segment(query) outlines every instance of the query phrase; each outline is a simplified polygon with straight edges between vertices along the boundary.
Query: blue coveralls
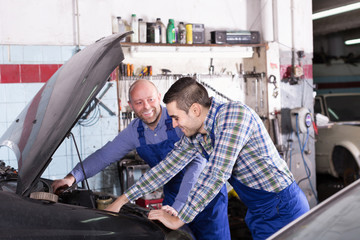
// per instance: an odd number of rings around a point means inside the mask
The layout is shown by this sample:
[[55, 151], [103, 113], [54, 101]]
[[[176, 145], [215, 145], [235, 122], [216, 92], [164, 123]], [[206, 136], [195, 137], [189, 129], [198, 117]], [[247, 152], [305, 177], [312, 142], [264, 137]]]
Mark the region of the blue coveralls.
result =
[[[218, 239], [231, 240], [227, 211], [227, 202], [228, 204], [226, 185], [224, 185], [219, 193], [208, 205], [202, 212], [198, 214], [194, 220], [190, 223], [188, 225], [195, 236], [197, 240], [220, 240]], [[141, 158], [148, 163], [150, 167], [154, 167], [158, 163], [173, 149], [174, 145], [179, 139], [172, 125], [172, 120], [167, 114], [167, 118], [165, 121], [167, 128], [167, 133], [168, 139], [156, 144], [147, 144], [144, 135], [144, 129], [142, 121], [140, 121], [137, 130], [139, 135], [140, 147], [136, 148], [137, 151]], [[164, 196], [163, 205], [172, 205], [179, 190], [184, 173], [184, 169], [163, 186]]]
[[[228, 181], [231, 184], [241, 200], [248, 208], [245, 221], [250, 230], [251, 233], [254, 240], [259, 239], [265, 239], [269, 237], [278, 230], [289, 223], [308, 211], [309, 209], [309, 205], [305, 195], [295, 181], [279, 193], [269, 192], [251, 188], [243, 184], [232, 175]], [[218, 111], [222, 105], [220, 105], [216, 110], [210, 135], [213, 146], [215, 141], [214, 130], [215, 118]], [[206, 153], [203, 149], [203, 153], [206, 154]]]

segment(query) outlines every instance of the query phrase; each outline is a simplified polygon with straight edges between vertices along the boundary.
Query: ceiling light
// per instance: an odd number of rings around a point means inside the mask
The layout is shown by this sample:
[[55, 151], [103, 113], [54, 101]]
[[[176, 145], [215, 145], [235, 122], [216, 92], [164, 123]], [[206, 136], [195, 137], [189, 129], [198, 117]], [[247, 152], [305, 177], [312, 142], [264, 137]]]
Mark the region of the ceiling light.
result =
[[360, 38], [356, 39], [353, 39], [345, 41], [345, 45], [349, 45], [360, 44]]
[[356, 3], [355, 3], [339, 7], [327, 10], [312, 14], [312, 19], [314, 20], [330, 16], [346, 12], [358, 9], [360, 8], [360, 2]]

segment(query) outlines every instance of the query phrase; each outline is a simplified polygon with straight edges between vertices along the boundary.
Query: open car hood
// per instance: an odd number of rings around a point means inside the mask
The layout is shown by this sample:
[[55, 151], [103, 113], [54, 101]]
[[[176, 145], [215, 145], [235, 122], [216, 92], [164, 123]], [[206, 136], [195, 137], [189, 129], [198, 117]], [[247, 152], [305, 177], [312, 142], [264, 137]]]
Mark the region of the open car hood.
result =
[[86, 107], [102, 88], [112, 72], [124, 59], [124, 55], [119, 41], [132, 32], [123, 34], [114, 34], [108, 37], [101, 39], [77, 53], [59, 69], [54, 74], [39, 91], [6, 131], [0, 139], [0, 146], [7, 146], [13, 150], [18, 160], [18, 175], [17, 194], [25, 196], [29, 194], [31, 189], [51, 161], [51, 157], [80, 117], [86, 108]]

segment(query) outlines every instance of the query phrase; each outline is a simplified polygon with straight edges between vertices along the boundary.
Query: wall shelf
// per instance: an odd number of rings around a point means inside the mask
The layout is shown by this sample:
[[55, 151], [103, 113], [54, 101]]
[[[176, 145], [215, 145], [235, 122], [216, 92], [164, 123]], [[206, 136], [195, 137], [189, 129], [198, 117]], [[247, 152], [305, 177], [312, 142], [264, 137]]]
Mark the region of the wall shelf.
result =
[[127, 52], [133, 57], [150, 57], [154, 58], [167, 57], [167, 58], [172, 57], [210, 57], [217, 58], [215, 57], [226, 58], [251, 58], [254, 52], [254, 48], [265, 46], [264, 44], [255, 44], [251, 45], [245, 44], [193, 44], [164, 44], [142, 43], [131, 43], [125, 42], [121, 44], [125, 53]]

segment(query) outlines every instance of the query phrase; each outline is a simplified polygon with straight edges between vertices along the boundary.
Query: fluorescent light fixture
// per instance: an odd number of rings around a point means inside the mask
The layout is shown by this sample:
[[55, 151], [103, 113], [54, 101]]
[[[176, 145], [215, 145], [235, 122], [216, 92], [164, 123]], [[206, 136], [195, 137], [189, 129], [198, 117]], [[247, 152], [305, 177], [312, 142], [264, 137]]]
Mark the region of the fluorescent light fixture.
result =
[[360, 8], [360, 2], [356, 2], [358, 3], [355, 3], [339, 7], [327, 10], [312, 14], [312, 19], [314, 20], [330, 16], [334, 15], [339, 14], [350, 11], [355, 10]]
[[349, 45], [360, 44], [360, 38], [356, 39], [353, 39], [345, 41], [345, 45]]

